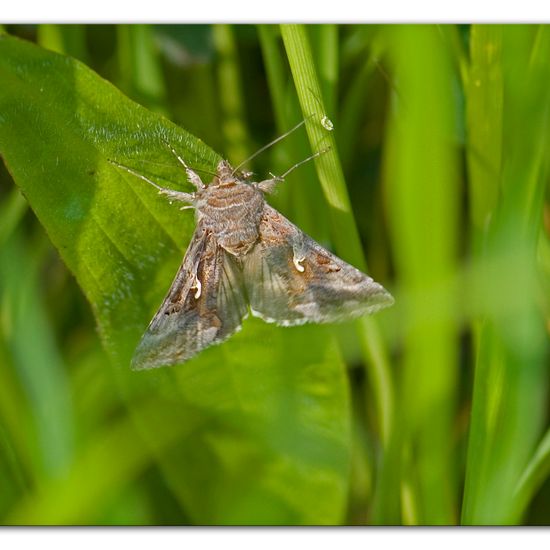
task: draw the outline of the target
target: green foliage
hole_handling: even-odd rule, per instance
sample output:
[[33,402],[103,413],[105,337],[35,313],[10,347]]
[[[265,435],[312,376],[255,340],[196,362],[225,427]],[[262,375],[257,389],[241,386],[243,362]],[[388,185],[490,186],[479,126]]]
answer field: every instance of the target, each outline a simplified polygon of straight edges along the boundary
[[[550,279],[548,204],[549,81],[550,29],[546,26],[257,26],[8,26],[0,41],[0,275],[0,521],[5,524],[549,524],[550,498],[547,374]],[[191,189],[165,141],[207,178],[221,156],[236,164],[304,118],[307,125],[253,161],[256,174],[280,173],[317,150],[329,151],[293,173],[270,202],[309,233],[391,289],[397,304],[385,313],[349,325],[278,328],[249,318],[238,335],[181,366],[146,372],[129,371],[131,353],[169,286],[194,229],[193,214],[163,200],[150,185],[107,162],[114,159],[170,188]],[[333,121],[333,132],[323,125],[323,116]]]

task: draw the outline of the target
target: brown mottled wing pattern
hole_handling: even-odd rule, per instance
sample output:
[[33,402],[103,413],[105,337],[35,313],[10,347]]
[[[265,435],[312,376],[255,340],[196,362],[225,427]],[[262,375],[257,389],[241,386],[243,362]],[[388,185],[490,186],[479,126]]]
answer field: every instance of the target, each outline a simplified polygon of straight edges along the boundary
[[[309,237],[273,208],[266,204],[260,227],[260,239],[254,248],[244,259],[244,278],[252,313],[266,321],[288,326],[312,322],[318,323],[339,321],[372,313],[393,303],[393,298],[383,287],[355,268],[329,252]],[[296,265],[295,258],[301,260]]]
[[[205,230],[199,223],[179,270],[163,303],[142,338],[132,360],[132,368],[137,369],[146,369],[185,362],[206,347],[223,341],[240,328],[242,320],[247,314],[248,308],[243,287],[241,271],[233,257],[220,247],[210,232]],[[196,284],[196,279],[200,280],[200,285]]]

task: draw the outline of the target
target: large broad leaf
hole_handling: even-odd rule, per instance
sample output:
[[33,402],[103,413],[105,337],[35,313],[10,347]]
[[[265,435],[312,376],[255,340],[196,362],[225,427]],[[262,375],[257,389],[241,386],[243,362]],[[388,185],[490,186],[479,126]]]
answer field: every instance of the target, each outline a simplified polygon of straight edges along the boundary
[[[163,142],[168,141],[194,168],[212,171],[219,157],[203,143],[169,121],[138,106],[82,64],[5,35],[0,40],[0,151],[10,172],[78,282],[93,308],[102,340],[117,371],[119,381],[145,442],[156,454],[170,487],[194,523],[339,523],[344,512],[349,462],[349,407],[345,373],[328,329],[314,326],[282,329],[253,320],[246,321],[242,331],[223,345],[207,350],[185,365],[146,372],[130,372],[130,358],[143,330],[164,296],[193,232],[193,215],[165,201],[146,183],[112,166],[108,158],[125,164],[167,186],[190,189],[179,166]],[[87,518],[59,513],[48,516],[48,521],[81,522]],[[41,523],[40,513],[20,516],[17,520]],[[71,483],[94,484],[94,480],[72,476]],[[65,491],[66,498],[74,498],[77,508],[78,491]],[[59,510],[71,510],[71,502],[64,502]]]

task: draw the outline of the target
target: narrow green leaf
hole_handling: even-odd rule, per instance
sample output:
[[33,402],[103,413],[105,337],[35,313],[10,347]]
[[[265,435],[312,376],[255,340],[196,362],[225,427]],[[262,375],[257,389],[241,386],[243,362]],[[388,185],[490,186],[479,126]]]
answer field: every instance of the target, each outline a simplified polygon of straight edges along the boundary
[[365,261],[355,223],[352,216],[350,203],[333,136],[322,124],[323,117],[328,116],[324,107],[315,67],[305,28],[300,25],[282,25],[281,30],[302,110],[307,121],[306,127],[311,146],[314,152],[325,149],[329,149],[314,160],[321,184],[330,208],[333,238],[337,250],[351,263],[361,269],[365,270]]
[[31,257],[23,247],[20,234],[16,230],[0,250],[0,295],[2,327],[6,342],[32,414],[30,430],[36,434],[37,447],[33,459],[33,472],[29,475],[49,479],[60,477],[70,463],[73,444],[72,406],[70,399],[67,374],[48,319],[39,284],[38,255]]
[[43,47],[56,52],[70,55],[84,62],[88,61],[88,54],[86,44],[86,34],[84,25],[40,24],[37,29],[37,42]]
[[498,25],[473,25],[470,32],[470,48],[471,64],[465,93],[467,98],[468,161],[471,204],[470,213],[473,224],[478,232],[484,228],[498,198],[499,181],[501,166],[502,142],[503,83],[501,55],[502,45],[502,27]]
[[245,111],[243,102],[242,85],[239,68],[236,46],[233,29],[230,25],[214,25],[213,30],[213,38],[219,60],[218,64],[217,85],[220,91],[219,99],[222,113],[221,127],[225,140],[226,150],[229,157],[239,163],[249,156],[249,138],[245,122]]
[[338,121],[336,117],[336,103],[338,92],[339,53],[339,29],[338,25],[332,24],[322,24],[309,26],[310,35],[312,39],[312,50],[318,54],[314,56],[318,61],[317,65],[321,91],[325,107],[329,116],[334,123],[338,126]]
[[[306,163],[288,177],[287,181],[280,188],[275,199],[285,213],[295,220],[305,232],[311,235],[319,242],[328,242],[328,214],[326,202],[319,187],[314,165],[310,163]],[[260,25],[258,29],[276,123],[278,135],[282,135],[297,124],[303,116],[292,83],[292,79],[281,42],[279,27],[271,25]],[[275,173],[283,173],[291,166],[311,155],[311,149],[304,128],[300,128],[274,147],[271,158],[273,163],[268,169]]]
[[10,236],[17,226],[27,209],[27,204],[25,200],[17,189],[13,189],[8,197],[2,205],[0,212],[0,248]]
[[159,54],[155,45],[153,28],[149,25],[137,24],[116,26],[118,43],[117,54],[122,89],[131,96],[158,113],[166,115],[167,113],[165,106],[166,90]]
[[453,277],[457,268],[458,229],[457,204],[459,200],[458,159],[451,145],[454,131],[452,93],[454,76],[449,54],[434,26],[403,25],[387,29],[387,36],[394,72],[392,76],[398,84],[399,92],[393,97],[385,163],[389,192],[388,199],[396,269],[402,295],[396,297],[402,321],[408,329],[403,336],[402,377],[398,420],[403,440],[403,481],[407,504],[405,520],[420,524],[451,524],[457,522],[456,481],[454,476],[453,443],[450,437],[457,398],[457,352],[459,299],[450,293],[433,294],[428,301],[421,296],[426,290],[440,287]]
[[[306,126],[311,146],[314,151],[329,147],[327,152],[315,159],[315,165],[330,211],[333,238],[337,252],[343,257],[364,271],[366,264],[356,225],[354,220],[334,138],[323,124],[323,119],[326,115],[322,99],[320,87],[306,31],[302,25],[282,25],[281,30],[296,89],[304,117],[307,118]],[[356,326],[364,356],[368,375],[372,381],[383,443],[387,447],[393,447],[392,438],[394,406],[394,390],[385,346],[376,320],[369,318],[363,318],[357,321]],[[385,494],[387,488],[380,486],[381,494]],[[384,458],[382,469],[386,467],[387,462]],[[390,479],[382,474],[384,480]]]
[[516,510],[519,518],[524,512],[528,504],[542,484],[550,476],[550,431],[547,431],[520,479],[516,488],[514,498]]

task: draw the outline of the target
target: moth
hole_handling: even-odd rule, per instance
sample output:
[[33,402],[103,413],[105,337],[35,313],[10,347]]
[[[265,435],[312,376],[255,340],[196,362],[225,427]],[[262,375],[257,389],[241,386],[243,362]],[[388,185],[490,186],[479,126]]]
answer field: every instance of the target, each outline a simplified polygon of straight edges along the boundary
[[393,303],[393,298],[382,286],[317,243],[266,202],[266,195],[273,191],[289,172],[258,182],[251,181],[252,172],[237,172],[225,159],[218,163],[215,178],[206,186],[197,173],[171,148],[197,191],[189,193],[163,188],[148,178],[118,163],[113,163],[153,185],[169,200],[187,203],[196,212],[196,228],[177,274],[162,304],[150,323],[139,344],[132,359],[132,369],[146,369],[183,363],[211,345],[221,343],[241,328],[242,321],[251,313],[267,322],[284,326],[341,321],[372,313]]

